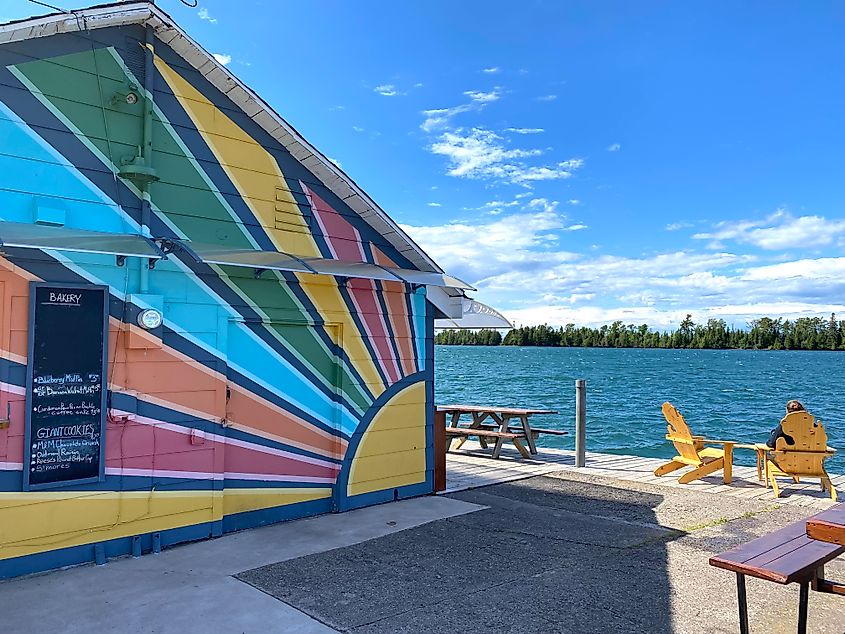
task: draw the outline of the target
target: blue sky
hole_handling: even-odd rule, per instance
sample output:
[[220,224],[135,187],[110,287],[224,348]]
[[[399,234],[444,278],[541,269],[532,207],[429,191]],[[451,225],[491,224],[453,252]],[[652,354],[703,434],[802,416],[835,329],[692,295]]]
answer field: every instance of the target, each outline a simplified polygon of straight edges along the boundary
[[[819,315],[845,311],[845,4],[832,2],[660,2],[466,1],[386,2],[203,0],[192,10],[176,0],[159,0],[159,5],[266,100],[320,150],[339,164],[448,271],[478,286],[476,296],[521,323],[604,323],[616,320],[660,326],[675,325],[690,311],[698,321],[717,316],[740,325],[755,315]],[[0,1],[0,15],[7,20],[43,12],[35,4]]]

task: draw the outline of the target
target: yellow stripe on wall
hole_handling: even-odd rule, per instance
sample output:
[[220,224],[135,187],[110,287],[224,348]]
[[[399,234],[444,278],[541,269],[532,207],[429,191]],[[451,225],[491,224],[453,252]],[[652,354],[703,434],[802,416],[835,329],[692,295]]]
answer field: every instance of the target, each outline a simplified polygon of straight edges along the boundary
[[224,514],[227,515],[270,508],[315,500],[329,498],[332,492],[330,488],[293,488],[287,489],[271,488],[253,489],[226,489],[223,504]]
[[424,482],[426,474],[425,403],[425,382],[417,382],[405,388],[388,401],[374,418],[364,434],[351,464],[347,492],[350,496]]
[[222,492],[198,491],[143,491],[139,492],[66,492],[40,493],[30,492],[0,493],[0,559],[4,559],[119,538],[210,522],[215,519],[212,509],[213,497],[222,496]]
[[103,491],[61,492],[0,492],[0,560],[121,538],[212,522],[221,519],[219,508],[227,515],[282,506],[331,497],[331,489],[325,487],[281,489],[277,488],[229,489],[222,491],[147,491],[125,492]]
[[[319,251],[295,200],[285,185],[282,172],[272,155],[192,85],[157,56],[154,63],[173,91],[181,105],[185,110],[248,206],[267,231],[279,251],[300,255],[319,256]],[[284,224],[289,225],[287,229],[276,229],[275,204],[277,200],[284,211]]]
[[[181,104],[254,215],[266,229],[278,251],[304,256],[317,256],[321,255],[295,200],[285,184],[283,174],[273,156],[193,86],[157,56],[155,64]],[[318,275],[297,275],[302,287],[326,322],[341,322],[344,326],[344,332],[350,335],[359,331],[332,277],[324,277],[325,283],[321,282]],[[376,397],[384,391],[385,387],[370,353],[360,337],[347,336],[348,352],[356,368]]]

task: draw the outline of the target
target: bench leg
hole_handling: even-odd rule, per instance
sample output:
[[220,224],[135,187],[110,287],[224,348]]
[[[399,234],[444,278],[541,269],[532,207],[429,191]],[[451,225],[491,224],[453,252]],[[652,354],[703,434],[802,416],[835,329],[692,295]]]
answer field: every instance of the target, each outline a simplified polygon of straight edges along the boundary
[[807,630],[808,610],[809,582],[804,582],[800,583],[799,599],[798,622],[798,634],[806,634]]
[[526,441],[528,445],[530,453],[533,455],[537,455],[537,450],[536,445],[534,440],[534,436],[531,431],[527,416],[522,416],[521,419],[522,429],[526,436]]
[[523,458],[529,459],[532,457],[529,451],[524,446],[519,438],[514,438],[513,443]]
[[[480,427],[484,417],[480,417],[479,414],[474,412],[472,414],[473,422],[470,427],[473,428]],[[478,438],[480,446],[484,449],[488,449],[488,446],[486,438],[480,435]]]
[[505,438],[497,438],[492,454],[493,459],[499,459],[500,455],[504,442]]
[[749,634],[747,603],[745,579],[745,575],[741,573],[737,573],[737,591],[739,615],[739,622],[740,634]]

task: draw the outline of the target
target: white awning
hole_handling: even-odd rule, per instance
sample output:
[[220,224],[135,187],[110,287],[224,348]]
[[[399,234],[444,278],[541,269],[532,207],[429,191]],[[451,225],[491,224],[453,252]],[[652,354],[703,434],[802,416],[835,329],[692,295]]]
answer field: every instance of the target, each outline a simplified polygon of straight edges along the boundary
[[484,328],[493,329],[513,328],[512,324],[500,313],[486,304],[465,297],[461,299],[462,313],[461,317],[439,319],[435,320],[435,329],[480,329]]
[[455,277],[442,273],[381,266],[376,264],[291,255],[283,252],[228,248],[224,245],[206,244],[171,239],[149,238],[139,234],[128,234],[85,230],[67,227],[0,221],[0,247],[56,250],[153,259],[166,258],[166,253],[158,246],[158,241],[168,249],[178,248],[199,263],[251,268],[257,271],[274,270],[399,282],[464,290],[472,290],[471,286]]
[[56,226],[4,221],[0,221],[0,247],[9,247],[29,249],[67,251],[102,254],[129,257],[141,257],[149,259],[161,259],[166,255],[150,238],[137,234],[127,234],[95,231]]
[[464,290],[472,290],[471,286],[455,277],[442,273],[421,271],[383,266],[364,262],[349,262],[338,260],[293,255],[280,252],[245,249],[231,249],[224,246],[179,241],[178,244],[197,261],[210,264],[252,268],[258,270],[273,270],[320,274],[344,277],[404,282],[429,286],[447,287]]

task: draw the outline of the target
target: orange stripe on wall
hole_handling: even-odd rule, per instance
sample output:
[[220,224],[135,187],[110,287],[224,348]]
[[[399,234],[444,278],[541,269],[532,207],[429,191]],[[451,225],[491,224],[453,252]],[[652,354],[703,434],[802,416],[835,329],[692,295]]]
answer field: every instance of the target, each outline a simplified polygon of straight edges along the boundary
[[231,384],[228,406],[228,424],[242,431],[275,440],[329,457],[341,458],[346,449],[346,441],[325,431],[316,428],[258,396],[237,385]]
[[[224,376],[163,343],[157,338],[140,328],[111,317],[109,324],[109,386],[166,407],[208,420],[219,422],[226,420],[226,380]],[[228,415],[241,429],[323,455],[334,457],[345,450],[345,444],[334,436],[240,387],[232,390],[233,402]],[[4,286],[2,313],[2,334],[9,333],[9,341],[0,341],[0,355],[26,364],[29,304],[29,281],[41,281],[5,259],[0,257],[0,281]],[[129,341],[145,347],[127,348]]]

